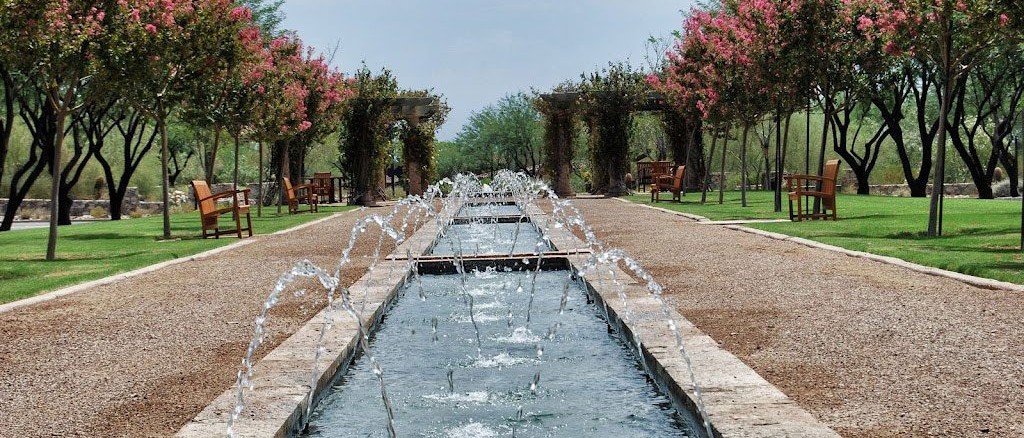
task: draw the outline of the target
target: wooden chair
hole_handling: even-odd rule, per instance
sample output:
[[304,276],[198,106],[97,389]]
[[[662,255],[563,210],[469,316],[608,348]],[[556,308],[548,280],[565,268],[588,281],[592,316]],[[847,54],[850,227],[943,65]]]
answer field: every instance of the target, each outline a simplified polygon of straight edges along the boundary
[[[212,237],[217,238],[221,235],[237,233],[238,238],[242,238],[242,232],[247,231],[249,237],[253,236],[249,202],[250,189],[233,190],[212,194],[209,186],[206,181],[196,180],[192,182],[199,213],[201,217],[203,238]],[[219,224],[219,216],[232,213],[234,220],[234,228],[221,230]],[[217,200],[231,198],[231,205],[223,208],[217,208]],[[245,214],[246,228],[241,227],[241,216]],[[244,204],[239,202],[239,194],[244,198]]]
[[312,188],[318,199],[318,203],[327,203],[333,200],[333,190],[332,177],[330,172],[315,172],[311,182]]
[[673,194],[672,201],[681,202],[683,183],[685,172],[685,166],[678,166],[675,172],[674,176],[666,175],[659,175],[651,185],[651,196],[652,202],[660,202],[660,192],[667,191]]
[[305,184],[293,186],[288,177],[283,177],[283,184],[286,198],[288,205],[289,213],[294,214],[298,214],[299,202],[300,199],[305,200],[311,212],[318,212],[318,205],[316,193],[311,184]]
[[[836,200],[836,183],[840,164],[840,160],[830,160],[826,162],[822,176],[812,175],[789,175],[785,176],[789,202],[789,212],[791,221],[801,221],[805,219],[826,219],[831,218],[837,221]],[[812,206],[809,198],[807,205],[802,205],[805,197],[820,200],[821,211],[816,213],[810,210]],[[794,213],[793,202],[797,202],[797,207]]]
[[670,162],[666,161],[636,161],[637,171],[635,180],[637,189],[640,187],[647,187],[655,182],[658,177],[664,175],[669,175],[669,170]]

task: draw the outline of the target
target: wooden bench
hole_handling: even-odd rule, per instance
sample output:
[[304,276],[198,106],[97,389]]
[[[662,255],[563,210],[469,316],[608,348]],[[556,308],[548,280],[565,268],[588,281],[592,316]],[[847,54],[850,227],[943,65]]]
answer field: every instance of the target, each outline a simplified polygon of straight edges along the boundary
[[668,175],[669,173],[670,161],[636,161],[637,171],[636,177],[635,179],[637,188],[646,187],[650,184],[653,184],[659,176]]
[[[837,178],[840,164],[840,160],[831,160],[826,162],[822,176],[812,175],[785,175],[786,185],[788,193],[790,220],[795,221],[801,221],[805,219],[830,219],[837,220],[836,201]],[[821,209],[817,212],[812,211],[811,199],[818,199]],[[802,202],[807,198],[807,206]],[[794,211],[794,201],[796,201],[796,210]]]
[[299,199],[304,200],[309,207],[309,212],[318,212],[318,201],[317,194],[314,188],[311,184],[305,184],[293,186],[288,177],[283,178],[283,185],[288,207],[289,213],[296,214],[299,212]]
[[652,203],[660,201],[660,193],[666,191],[672,193],[672,200],[676,202],[681,202],[683,183],[685,172],[685,166],[678,166],[673,176],[667,175],[661,175],[656,178],[654,183],[651,184],[651,197]]
[[[250,189],[224,191],[213,195],[207,182],[202,180],[194,180],[192,184],[202,223],[202,235],[204,239],[210,237],[218,238],[222,235],[236,233],[238,238],[242,238],[242,232],[247,231],[249,237],[253,236],[249,202],[249,195]],[[234,228],[221,230],[219,223],[219,216],[231,213],[234,219]],[[223,208],[217,208],[217,200],[231,198],[231,205]],[[242,228],[241,221],[242,214],[246,219],[246,227]],[[239,198],[240,194],[245,202],[240,202]]]

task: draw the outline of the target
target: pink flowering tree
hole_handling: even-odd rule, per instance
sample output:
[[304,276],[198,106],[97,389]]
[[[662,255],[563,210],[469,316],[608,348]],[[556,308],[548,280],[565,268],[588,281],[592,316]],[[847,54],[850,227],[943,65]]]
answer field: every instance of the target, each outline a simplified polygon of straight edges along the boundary
[[865,122],[873,103],[882,103],[886,99],[895,99],[894,105],[901,105],[906,96],[906,88],[893,87],[894,83],[900,83],[900,72],[905,54],[905,43],[891,32],[878,30],[897,29],[907,23],[908,17],[902,5],[888,0],[852,0],[839,3],[824,3],[821,25],[826,32],[815,48],[818,58],[823,60],[817,74],[818,93],[824,117],[818,163],[818,174],[823,170],[825,153],[830,132],[834,150],[852,169],[858,181],[858,194],[869,194],[869,177],[880,155],[883,144],[893,130],[891,124],[883,123],[872,127],[867,136],[861,137],[862,128],[870,125]]
[[305,50],[305,56],[297,66],[296,80],[305,92],[302,97],[306,116],[304,122],[294,136],[289,139],[288,154],[293,164],[289,168],[295,178],[305,174],[304,164],[307,153],[314,145],[324,140],[327,135],[337,132],[348,100],[354,93],[342,74],[337,70],[329,66],[327,59],[316,53],[311,47]]
[[13,70],[29,73],[32,84],[45,99],[45,103],[55,122],[52,139],[41,139],[50,153],[49,162],[52,173],[50,227],[46,260],[55,260],[56,252],[60,185],[65,134],[68,121],[72,114],[93,100],[104,84],[89,79],[96,75],[99,68],[97,60],[109,35],[107,2],[96,0],[5,0],[0,3],[0,24],[5,31],[8,40],[0,50],[3,62]]
[[[877,38],[887,40],[882,50],[889,54],[901,53],[915,58],[923,65],[926,92],[928,82],[934,82],[939,100],[939,116],[934,125],[934,132],[926,132],[929,139],[933,134],[936,139],[935,172],[929,215],[928,236],[941,236],[941,208],[944,189],[946,145],[949,134],[949,117],[954,97],[960,88],[966,85],[966,78],[978,66],[990,60],[998,52],[991,49],[1001,44],[1017,44],[1021,39],[1021,2],[1010,0],[890,0],[886,2],[873,2],[883,6],[874,9],[883,13],[875,18],[868,14],[852,15],[848,18],[854,21],[858,30],[868,39]],[[927,73],[934,68],[934,74]],[[860,3],[872,3],[865,0]]]
[[137,0],[118,0],[118,15],[114,25],[118,51],[110,54],[105,63],[106,74],[115,82],[128,102],[154,119],[161,138],[161,147],[164,238],[170,238],[168,162],[167,119],[174,108],[187,99],[190,89],[224,77],[226,71],[225,64],[235,62],[237,54],[238,33],[250,24],[244,13],[229,0],[165,0],[159,1]]
[[950,109],[958,86],[963,86],[961,79],[982,63],[987,61],[995,45],[1019,40],[1023,37],[1021,12],[1024,8],[1019,1],[1009,0],[907,0],[907,6],[913,15],[904,29],[882,30],[887,33],[902,32],[911,36],[908,50],[919,52],[937,66],[941,93],[935,171],[927,234],[931,236],[940,236],[942,232],[942,199],[944,194],[946,150]]
[[[683,32],[667,55],[667,63],[661,75],[649,75],[648,82],[653,88],[661,93],[677,113],[696,115],[702,118],[707,126],[711,127],[713,134],[711,153],[708,161],[713,162],[717,140],[722,131],[728,133],[729,127],[734,121],[733,107],[726,104],[732,99],[736,88],[730,87],[735,66],[719,56],[722,47],[732,47],[716,29],[723,27],[724,16],[718,11],[693,10],[685,21]],[[727,141],[723,141],[721,168],[722,176],[725,169],[725,156]],[[720,193],[719,203],[724,202],[724,193]],[[706,198],[706,181],[702,200]]]
[[[262,62],[247,70],[249,74],[246,80],[255,86],[258,99],[253,111],[249,126],[249,136],[258,142],[260,159],[259,180],[263,182],[263,168],[264,144],[268,143],[273,145],[274,160],[277,164],[277,177],[278,187],[282,187],[282,177],[290,176],[289,161],[287,154],[288,140],[311,126],[308,117],[306,99],[309,93],[301,81],[300,76],[303,66],[302,44],[297,38],[286,36],[273,39],[263,49]],[[265,199],[265,195],[261,194],[260,206]]]

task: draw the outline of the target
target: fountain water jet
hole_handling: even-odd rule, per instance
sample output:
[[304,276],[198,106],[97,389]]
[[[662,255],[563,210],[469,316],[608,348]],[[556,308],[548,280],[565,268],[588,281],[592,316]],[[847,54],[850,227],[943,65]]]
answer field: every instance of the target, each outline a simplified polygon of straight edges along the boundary
[[[434,218],[442,238],[451,232],[451,225],[463,207],[475,198],[491,199],[482,205],[496,206],[494,192],[488,192],[472,177],[460,176],[431,187],[423,198],[412,197],[399,202],[388,216],[372,216],[361,221],[354,228],[333,276],[307,262],[287,273],[268,299],[257,321],[257,328],[237,383],[238,401],[232,423],[244,408],[244,390],[252,384],[252,353],[263,341],[265,322],[270,309],[276,305],[282,291],[297,277],[317,277],[327,292],[327,310],[321,333],[321,347],[334,322],[335,297],[341,270],[346,265],[359,234],[364,233],[368,225],[376,225],[381,229],[368,271],[372,274],[380,259],[383,245],[388,239],[398,245],[405,239],[411,216],[418,227],[422,218]],[[646,280],[649,291],[665,308],[664,316],[676,335],[679,353],[686,359],[706,430],[714,436],[700,397],[700,390],[674,321],[661,296],[661,287],[621,251],[606,251],[576,209],[570,203],[558,199],[549,188],[520,174],[501,172],[494,179],[495,191],[509,194],[520,212],[517,224],[522,224],[529,208],[537,209],[537,201],[545,194],[551,201],[550,219],[535,225],[540,237],[533,250],[536,265],[530,267],[530,297],[526,312],[526,329],[532,321],[533,302],[537,291],[537,278],[542,269],[547,249],[552,248],[551,229],[562,230],[570,236],[577,229],[585,238],[585,249],[574,247],[571,254],[590,253],[588,264],[579,272],[580,280],[600,266],[611,266],[623,262],[636,275]],[[381,396],[387,415],[387,429],[390,436],[396,435],[393,407],[386,388],[383,368],[372,353],[363,315],[366,309],[368,288],[364,289],[364,296],[357,309],[347,288],[341,288],[342,309],[359,324],[359,346],[370,361],[372,372],[379,384]],[[460,279],[463,294],[475,332],[477,356],[482,356],[483,347],[473,296],[467,288],[466,258],[459,237],[457,250],[453,247],[453,261]],[[427,301],[420,266],[410,248],[406,248],[407,278],[416,282],[421,302]],[[557,315],[565,314],[570,288],[568,279],[563,285]],[[556,318],[543,339],[551,342],[562,326],[562,320]],[[520,226],[512,230],[512,245],[505,257],[512,257],[520,237]],[[392,225],[401,208],[407,209],[400,228]],[[530,391],[536,396],[540,375],[538,371],[531,382]],[[431,320],[433,344],[438,342],[436,317]],[[536,349],[537,360],[543,360],[544,346],[537,342]],[[314,404],[314,394],[310,390],[307,419]],[[322,351],[318,347],[314,361],[314,376]],[[499,223],[497,210],[491,210],[490,222]],[[453,373],[449,373],[449,392],[454,392]],[[507,327],[512,328],[514,315],[510,308]],[[443,207],[439,211],[434,208],[434,201],[440,201]],[[616,282],[614,270],[608,267],[612,280]],[[495,226],[493,240],[500,240]],[[521,283],[516,288],[517,294],[523,291]],[[526,257],[526,265],[534,261]]]

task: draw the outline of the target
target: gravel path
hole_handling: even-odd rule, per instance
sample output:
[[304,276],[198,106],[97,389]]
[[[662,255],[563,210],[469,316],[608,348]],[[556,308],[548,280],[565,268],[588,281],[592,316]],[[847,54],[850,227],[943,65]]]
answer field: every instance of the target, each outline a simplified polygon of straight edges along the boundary
[[[253,332],[253,319],[279,276],[305,257],[323,267],[335,267],[354,222],[366,214],[356,211],[289,234],[258,237],[256,242],[200,261],[190,262],[0,315],[0,437],[68,436],[134,437],[171,435],[232,384],[242,356]],[[270,337],[262,353],[279,344],[323,307],[324,301],[312,292],[302,299],[289,293],[271,314]],[[379,234],[369,230],[353,253],[354,264],[341,275],[350,283],[363,275]],[[374,214],[387,214],[391,208],[366,210]],[[394,245],[385,245],[383,254],[389,254]],[[308,282],[309,291],[321,289]]]
[[1024,294],[978,289],[953,280],[926,275],[893,266],[708,225],[698,225],[683,218],[615,200],[580,200],[574,202],[602,240],[633,255],[665,285],[669,298],[683,315],[828,425],[847,437],[955,436],[1024,436]]

